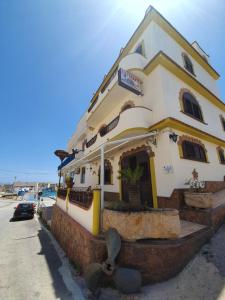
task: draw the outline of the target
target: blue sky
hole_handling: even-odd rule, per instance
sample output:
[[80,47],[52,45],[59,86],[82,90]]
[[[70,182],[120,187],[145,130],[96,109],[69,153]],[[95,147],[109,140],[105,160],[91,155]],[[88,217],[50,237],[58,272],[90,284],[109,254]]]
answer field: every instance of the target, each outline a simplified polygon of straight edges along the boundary
[[74,131],[77,122],[87,107],[93,94],[118,55],[120,50],[126,43],[142,19],[149,4],[151,4],[163,14],[190,42],[197,40],[205,51],[210,55],[212,64],[222,77],[218,82],[221,93],[221,99],[225,100],[225,62],[224,58],[225,44],[225,1],[217,0],[175,0],[171,1],[165,0],[152,1],[136,0],[12,0],[0,0],[0,182],[12,182],[15,176],[20,180],[57,181],[56,167],[59,163],[57,158],[53,155],[54,150],[60,148],[65,149],[67,141]]

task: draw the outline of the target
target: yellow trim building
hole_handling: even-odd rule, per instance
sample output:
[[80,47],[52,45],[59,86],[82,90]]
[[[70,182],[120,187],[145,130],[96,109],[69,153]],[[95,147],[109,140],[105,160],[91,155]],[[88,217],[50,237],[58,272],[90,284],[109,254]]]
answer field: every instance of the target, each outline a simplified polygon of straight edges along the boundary
[[[197,43],[190,44],[179,32],[151,6],[146,13],[142,21],[124,48],[92,98],[90,106],[80,120],[75,131],[68,144],[67,150],[70,154],[76,150],[75,158],[60,166],[63,176],[70,174],[74,176],[75,186],[78,191],[90,189],[94,190],[92,208],[85,211],[79,210],[79,213],[66,202],[67,211],[73,218],[81,223],[86,221],[85,226],[93,235],[98,235],[101,218],[100,208],[104,209],[104,202],[112,202],[118,200],[129,201],[127,184],[118,179],[118,171],[122,169],[133,168],[138,165],[143,166],[143,174],[139,181],[140,189],[140,197],[143,204],[158,208],[160,198],[169,199],[174,190],[187,188],[185,184],[192,175],[192,170],[196,169],[199,174],[200,179],[207,181],[223,181],[225,173],[224,166],[218,157],[218,146],[225,150],[225,133],[222,120],[225,119],[225,104],[219,97],[217,82],[219,75],[210,64],[209,58]],[[96,186],[99,187],[99,169],[103,162],[103,152],[105,160],[109,161],[111,168],[105,172],[104,185],[104,192],[100,200],[100,192],[95,191]]]

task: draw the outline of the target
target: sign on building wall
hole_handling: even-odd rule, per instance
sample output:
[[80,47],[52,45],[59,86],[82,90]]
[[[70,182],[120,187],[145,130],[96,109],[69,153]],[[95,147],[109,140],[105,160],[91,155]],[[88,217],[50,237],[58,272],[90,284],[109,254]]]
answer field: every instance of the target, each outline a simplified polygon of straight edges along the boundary
[[138,77],[131,73],[121,68],[118,71],[118,84],[123,87],[129,90],[138,95],[142,94],[141,87],[141,81]]

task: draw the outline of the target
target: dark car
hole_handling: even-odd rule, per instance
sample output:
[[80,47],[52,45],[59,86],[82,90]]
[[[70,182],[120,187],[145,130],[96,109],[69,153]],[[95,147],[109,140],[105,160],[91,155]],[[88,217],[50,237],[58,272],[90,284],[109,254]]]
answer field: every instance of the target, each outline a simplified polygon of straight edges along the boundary
[[34,203],[24,202],[23,203],[19,203],[15,209],[13,217],[13,219],[19,219],[32,218],[34,217],[35,207]]

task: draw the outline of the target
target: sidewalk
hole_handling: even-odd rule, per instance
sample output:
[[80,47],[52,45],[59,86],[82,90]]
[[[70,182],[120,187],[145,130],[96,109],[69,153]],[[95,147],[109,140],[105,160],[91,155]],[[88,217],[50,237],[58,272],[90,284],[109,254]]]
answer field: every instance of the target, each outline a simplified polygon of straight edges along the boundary
[[52,210],[53,206],[56,202],[57,201],[53,199],[48,197],[41,197],[39,202],[38,200],[38,202],[37,211],[41,216],[44,222],[46,222],[49,227],[51,224]]

